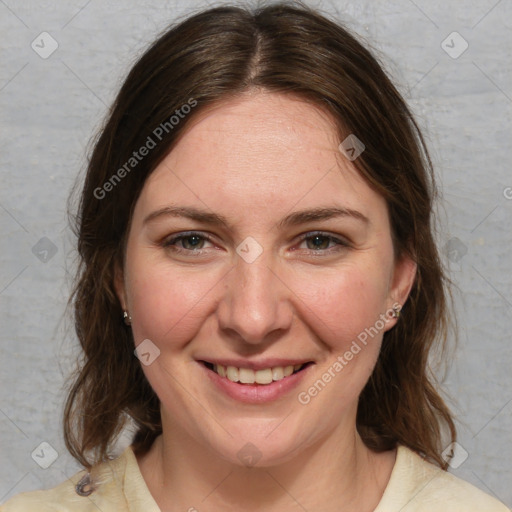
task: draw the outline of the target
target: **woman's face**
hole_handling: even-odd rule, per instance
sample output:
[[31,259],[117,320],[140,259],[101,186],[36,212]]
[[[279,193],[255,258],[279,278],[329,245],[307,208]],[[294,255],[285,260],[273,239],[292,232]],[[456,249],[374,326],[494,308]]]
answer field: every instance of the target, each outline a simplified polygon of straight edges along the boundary
[[281,95],[258,92],[219,105],[196,118],[174,149],[149,177],[136,204],[128,238],[125,267],[116,287],[123,306],[130,311],[134,339],[144,372],[161,401],[164,431],[213,450],[221,457],[240,465],[258,459],[261,466],[287,460],[313,444],[353,433],[358,397],[375,366],[384,332],[396,324],[390,313],[393,303],[404,303],[416,271],[411,260],[395,261],[386,202],[365,183],[339,149],[334,127],[326,115],[304,102]]

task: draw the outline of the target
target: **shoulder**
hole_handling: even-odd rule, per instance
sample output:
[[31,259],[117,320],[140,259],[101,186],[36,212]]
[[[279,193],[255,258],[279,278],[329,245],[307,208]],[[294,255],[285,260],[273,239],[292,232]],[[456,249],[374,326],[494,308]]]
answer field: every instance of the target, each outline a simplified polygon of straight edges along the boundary
[[0,512],[67,512],[71,510],[75,512],[96,512],[100,510],[107,512],[112,511],[119,512],[128,511],[125,495],[123,491],[126,469],[130,462],[130,457],[134,458],[133,453],[128,448],[121,456],[113,460],[102,463],[91,470],[91,475],[95,490],[88,496],[82,496],[77,493],[75,488],[79,481],[88,474],[84,469],[52,489],[27,492],[15,496],[0,507]]
[[404,446],[399,446],[397,453],[397,458],[387,487],[380,503],[375,512],[394,512],[399,511],[406,512],[511,512],[508,508],[499,501],[470,484],[426,461],[417,454]]

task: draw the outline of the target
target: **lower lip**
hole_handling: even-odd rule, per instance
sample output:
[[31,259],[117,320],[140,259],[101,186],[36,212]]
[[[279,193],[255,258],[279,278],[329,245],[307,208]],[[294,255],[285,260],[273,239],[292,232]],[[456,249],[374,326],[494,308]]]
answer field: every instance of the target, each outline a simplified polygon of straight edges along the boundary
[[208,369],[203,363],[198,363],[203,369],[207,376],[218,389],[233,399],[241,402],[250,403],[264,403],[279,399],[291,391],[298,386],[313,365],[310,365],[302,370],[278,381],[273,381],[272,383],[264,385],[252,384],[242,384],[233,382],[227,378],[219,376],[215,371]]

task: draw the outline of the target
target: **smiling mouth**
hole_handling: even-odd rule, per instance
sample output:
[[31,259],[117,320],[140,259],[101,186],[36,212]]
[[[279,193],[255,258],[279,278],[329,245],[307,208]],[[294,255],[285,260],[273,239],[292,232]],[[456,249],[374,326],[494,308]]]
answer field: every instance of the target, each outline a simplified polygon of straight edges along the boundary
[[248,368],[239,368],[232,366],[225,366],[204,361],[200,361],[203,365],[211,371],[217,373],[220,377],[225,378],[235,383],[250,385],[267,385],[284,379],[293,374],[301,372],[307,367],[315,363],[309,362],[302,364],[283,366],[278,366],[255,371]]

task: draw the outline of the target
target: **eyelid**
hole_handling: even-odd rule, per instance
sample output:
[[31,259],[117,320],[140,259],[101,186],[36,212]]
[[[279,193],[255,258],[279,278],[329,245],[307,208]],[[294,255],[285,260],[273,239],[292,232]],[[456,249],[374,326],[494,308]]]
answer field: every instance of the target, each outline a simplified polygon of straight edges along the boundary
[[[299,244],[307,240],[316,236],[326,237],[331,242],[335,243],[335,246],[327,249],[292,249],[295,250],[303,250],[315,255],[321,255],[326,253],[335,252],[340,249],[350,247],[351,245],[349,241],[344,237],[327,232],[315,230],[316,231],[309,231],[300,235],[298,241]],[[206,232],[191,230],[176,233],[167,237],[162,240],[161,244],[164,248],[171,247],[177,252],[194,253],[199,253],[211,248],[191,249],[187,249],[177,246],[176,243],[189,237],[196,236],[210,243],[215,244],[213,236]]]
[[[213,244],[213,237],[207,233],[200,231],[195,231],[185,231],[174,234],[167,237],[162,240],[161,245],[164,247],[169,247],[173,245],[177,242],[188,237],[197,236]],[[204,249],[191,250],[178,247],[176,248],[183,251],[192,252],[198,252]]]
[[[344,247],[350,247],[349,241],[345,238],[339,235],[335,235],[331,233],[322,231],[311,231],[300,235],[299,239],[299,243],[315,236],[321,236],[329,239],[329,240],[337,243],[337,245]],[[319,252],[317,253],[328,251],[331,249],[325,249],[323,250],[315,250],[317,251],[309,250],[312,252]]]

